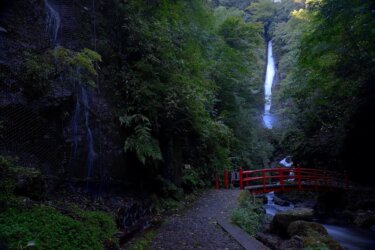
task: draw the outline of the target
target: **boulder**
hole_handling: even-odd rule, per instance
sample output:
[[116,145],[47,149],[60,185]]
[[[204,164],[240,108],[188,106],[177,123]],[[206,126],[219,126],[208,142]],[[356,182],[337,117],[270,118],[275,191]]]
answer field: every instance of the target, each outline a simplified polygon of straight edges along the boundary
[[366,229],[370,229],[371,227],[375,226],[375,212],[370,210],[366,211],[362,211],[358,212],[355,216],[354,223],[356,226],[361,227]]
[[254,237],[265,245],[271,248],[272,249],[277,249],[280,245],[282,241],[282,240],[279,236],[271,234],[262,233],[260,232]]
[[325,235],[313,234],[303,238],[303,249],[327,249],[327,248],[331,250],[342,250],[344,249],[338,242],[334,240],[329,236]]
[[294,221],[289,225],[288,229],[288,233],[290,237],[295,237],[297,236],[301,238],[303,247],[299,249],[306,248],[313,248],[313,249],[326,247],[332,250],[339,250],[343,249],[338,242],[332,239],[328,234],[327,230],[321,224],[313,222],[301,221]]
[[268,199],[266,195],[262,195],[264,196],[261,196],[262,202],[263,204],[267,204],[268,203]]
[[300,221],[295,221],[290,224],[287,231],[289,236],[292,237],[296,235],[303,236],[307,236],[313,234],[311,233],[316,233],[322,235],[328,235],[328,233],[324,226],[318,223],[305,221],[299,220]]
[[39,200],[42,198],[43,190],[43,180],[40,171],[34,169],[19,167],[15,168],[14,169],[16,174],[16,178],[15,193],[17,195],[28,197],[34,200]]
[[280,206],[289,206],[290,204],[290,202],[284,200],[279,198],[276,196],[274,196],[273,201],[274,203]]
[[302,220],[310,221],[313,217],[313,209],[305,208],[296,208],[290,210],[284,211],[275,215],[271,223],[270,227],[270,231],[275,233],[281,236],[285,237],[289,236],[287,231],[290,224],[295,221]]
[[298,250],[303,249],[303,237],[297,236],[298,235],[294,236],[289,240],[284,241],[279,245],[279,249],[284,250]]

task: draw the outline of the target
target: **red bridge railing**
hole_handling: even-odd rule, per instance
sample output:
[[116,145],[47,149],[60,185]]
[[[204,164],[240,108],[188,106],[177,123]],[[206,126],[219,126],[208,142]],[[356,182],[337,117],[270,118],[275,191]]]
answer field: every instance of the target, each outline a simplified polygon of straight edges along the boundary
[[[246,189],[254,193],[265,193],[273,191],[307,190],[318,191],[327,191],[335,189],[349,189],[349,183],[346,173],[308,168],[301,168],[299,165],[295,168],[270,168],[254,170],[243,170],[240,168],[237,181],[239,184],[240,189]],[[229,173],[225,170],[223,177],[224,188],[229,188]]]

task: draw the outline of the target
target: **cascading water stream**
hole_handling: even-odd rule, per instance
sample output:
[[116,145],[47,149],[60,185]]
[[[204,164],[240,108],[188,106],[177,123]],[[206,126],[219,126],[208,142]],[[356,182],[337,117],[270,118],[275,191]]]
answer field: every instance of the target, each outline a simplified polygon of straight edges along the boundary
[[75,160],[77,153],[79,137],[79,121],[80,115],[79,117],[80,111],[80,104],[78,96],[76,102],[76,107],[75,107],[71,122],[71,132],[72,130],[71,136],[72,136],[71,140],[73,145],[72,146],[72,159],[74,159]]
[[76,101],[76,105],[72,116],[71,125],[71,136],[72,146],[71,165],[76,165],[77,157],[77,152],[79,141],[80,141],[79,128],[81,118],[83,117],[84,125],[85,130],[86,134],[87,156],[86,160],[87,172],[87,177],[88,181],[92,177],[93,173],[94,166],[96,159],[96,154],[93,134],[90,125],[90,114],[89,110],[90,100],[90,96],[88,91],[82,83],[78,81],[76,84],[76,94],[77,92]]
[[[340,243],[345,249],[352,250],[370,250],[375,249],[375,232],[365,230],[351,226],[336,225],[322,224],[326,229],[329,235],[334,239]],[[266,214],[273,217],[276,214],[280,212],[286,211],[293,208],[295,205],[291,203],[289,206],[280,206],[274,203],[274,199],[275,195],[274,192],[266,193],[267,200],[267,204],[263,205],[266,211]]]
[[81,84],[81,88],[83,107],[83,111],[85,120],[86,136],[87,144],[88,148],[87,161],[87,177],[91,179],[93,172],[93,167],[95,162],[96,156],[96,154],[94,146],[94,141],[91,129],[89,125],[89,96],[87,90]]
[[49,1],[50,0],[44,0],[47,16],[47,29],[50,36],[51,42],[52,40],[53,45],[56,45],[58,40],[58,34],[60,29],[61,23],[61,19],[59,14],[58,11],[55,10]]
[[[86,133],[87,157],[86,161],[87,169],[87,178],[92,178],[93,170],[96,158],[96,154],[94,144],[94,139],[92,131],[90,127],[89,118],[90,117],[89,110],[89,98],[90,96],[88,91],[82,82],[72,79],[72,83],[73,81],[76,94],[76,101],[70,125],[71,129],[72,152],[71,157],[71,165],[76,166],[78,148],[80,140],[80,121],[83,117],[84,122],[84,126]],[[60,13],[54,8],[54,4],[49,0],[44,0],[47,17],[47,30],[51,41],[54,46],[58,45],[59,36],[59,32],[61,27],[61,20]],[[77,68],[77,75],[81,74]]]
[[272,129],[273,123],[273,119],[274,119],[271,113],[270,112],[271,108],[272,90],[275,74],[275,64],[273,56],[272,45],[272,41],[269,41],[268,43],[267,62],[266,77],[264,85],[265,97],[265,103],[263,119],[264,124],[268,129]]

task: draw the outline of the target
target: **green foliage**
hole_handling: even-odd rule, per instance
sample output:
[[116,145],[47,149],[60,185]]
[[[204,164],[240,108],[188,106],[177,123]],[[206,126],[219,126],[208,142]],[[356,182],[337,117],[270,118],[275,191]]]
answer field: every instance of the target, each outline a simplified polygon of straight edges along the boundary
[[251,18],[255,21],[262,22],[266,27],[269,26],[272,21],[272,18],[275,16],[276,12],[276,6],[273,2],[273,0],[259,0],[261,1],[253,2],[247,9],[251,14]]
[[367,163],[372,162],[365,148],[360,149],[352,144],[363,144],[363,139],[371,142],[374,137],[373,129],[366,125],[365,118],[369,116],[374,105],[372,101],[374,94],[372,87],[375,65],[373,59],[375,34],[369,31],[375,28],[375,24],[370,1],[309,1],[306,10],[294,11],[291,19],[286,23],[280,23],[274,33],[275,37],[275,46],[280,59],[279,63],[282,72],[286,77],[282,79],[279,97],[280,111],[283,116],[283,128],[280,132],[280,146],[310,164],[340,168],[349,168],[356,160],[360,159]]
[[17,202],[14,193],[17,183],[21,178],[23,182],[30,184],[28,192],[28,196],[33,198],[39,196],[40,188],[40,182],[36,183],[36,187],[32,186],[33,183],[32,180],[40,180],[41,175],[40,171],[32,168],[27,168],[15,166],[11,160],[4,157],[0,155],[0,201],[2,201],[10,203]]
[[9,200],[13,195],[16,183],[16,180],[14,175],[14,171],[11,171],[14,167],[12,163],[7,159],[2,156],[0,156],[0,200],[3,201]]
[[11,208],[0,214],[0,240],[6,244],[11,249],[24,249],[32,246],[38,249],[103,249],[103,243],[108,240],[111,241],[111,238],[115,231],[115,225],[113,219],[101,212],[84,212],[80,213],[80,219],[78,220],[62,214],[53,208],[41,205],[42,206],[36,206],[31,209]]
[[134,127],[134,133],[126,139],[124,148],[125,152],[130,151],[134,151],[142,164],[146,164],[146,159],[149,158],[152,160],[161,160],[162,158],[159,146],[158,141],[151,136],[151,124],[148,118],[140,114],[135,114],[137,115],[125,116],[120,117],[120,122],[127,127]]
[[[200,167],[199,172],[206,177],[212,177],[212,172],[242,162],[263,162],[263,158],[268,156],[270,150],[262,150],[266,143],[259,143],[262,137],[258,123],[256,109],[261,106],[262,98],[261,92],[265,59],[261,34],[263,29],[257,24],[243,22],[243,11],[221,8],[213,10],[203,0],[183,1],[157,1],[153,2],[132,0],[127,2],[117,1],[102,4],[103,9],[114,9],[110,16],[103,16],[100,29],[107,40],[98,49],[104,60],[112,62],[102,66],[106,86],[112,89],[120,121],[123,125],[126,152],[135,155],[142,165],[157,168],[162,167],[162,172],[182,172],[176,169],[168,170],[164,168],[181,168],[173,162],[176,156],[166,157],[161,162],[161,155],[167,155],[165,143],[179,141],[176,151],[182,152],[182,162]],[[116,29],[116,36],[105,31]]]
[[231,218],[233,222],[242,228],[251,235],[255,235],[260,229],[264,220],[263,205],[261,200],[257,199],[253,196],[252,196],[246,191],[241,193],[239,200],[239,204],[237,209],[233,211]]
[[305,250],[329,250],[329,248],[323,243],[318,244],[320,245],[315,244],[314,246],[308,246],[302,249]]
[[190,169],[185,169],[184,171],[182,183],[182,187],[183,187],[185,191],[190,192],[194,191],[201,188],[205,187],[205,184],[202,177],[195,169],[189,168]]
[[45,95],[49,92],[51,88],[52,80],[54,77],[54,65],[50,61],[50,57],[48,54],[44,55],[35,54],[35,53],[26,52],[24,56],[26,57],[25,64],[25,74],[21,76],[23,76],[26,88],[25,94],[30,97],[35,98],[41,97]]
[[50,52],[56,64],[57,70],[60,74],[65,74],[70,77],[76,80],[86,84],[92,87],[95,87],[95,83],[94,78],[97,74],[96,65],[97,62],[101,62],[101,56],[96,52],[89,49],[85,48],[80,52],[76,52],[63,47],[57,47]]
[[133,250],[143,250],[148,249],[151,244],[153,240],[156,236],[157,235],[157,231],[153,230],[148,230],[150,231],[145,232],[142,236],[136,239],[134,240],[136,241],[131,242],[128,248],[126,249]]
[[0,202],[6,202],[4,210],[0,212],[0,241],[6,244],[9,249],[23,249],[32,247],[38,249],[103,249],[103,244],[110,244],[115,246],[117,243],[112,237],[116,230],[116,226],[112,217],[106,213],[100,212],[85,211],[76,208],[71,210],[64,209],[62,213],[53,207],[42,205],[36,205],[24,198],[15,196],[14,192],[16,187],[18,177],[22,176],[22,179],[39,177],[40,172],[33,169],[17,167],[9,160],[0,155]]
[[63,47],[56,47],[55,49],[47,51],[43,53],[27,52],[24,53],[25,61],[24,65],[25,69],[25,73],[21,75],[23,81],[25,85],[25,96],[35,99],[40,98],[48,94],[51,90],[54,84],[61,84],[61,81],[57,81],[57,79],[61,79],[62,76],[74,80],[79,81],[92,87],[95,87],[95,82],[94,80],[97,75],[97,63],[101,61],[101,56],[97,53],[89,49],[85,48],[79,53]]

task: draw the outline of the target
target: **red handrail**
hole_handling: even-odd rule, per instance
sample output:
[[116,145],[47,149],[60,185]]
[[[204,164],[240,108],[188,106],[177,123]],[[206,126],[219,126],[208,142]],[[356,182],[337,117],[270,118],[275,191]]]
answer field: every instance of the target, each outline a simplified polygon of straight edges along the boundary
[[240,167],[239,175],[240,189],[255,187],[259,187],[262,186],[262,191],[267,193],[268,187],[268,180],[274,180],[278,181],[278,188],[281,190],[290,189],[291,184],[288,182],[292,182],[296,186],[296,190],[303,190],[305,186],[313,186],[316,191],[321,187],[325,187],[330,189],[337,188],[343,188],[348,189],[349,183],[347,175],[333,171],[308,168],[302,168],[298,164],[296,168],[269,168],[253,170],[244,170]]

